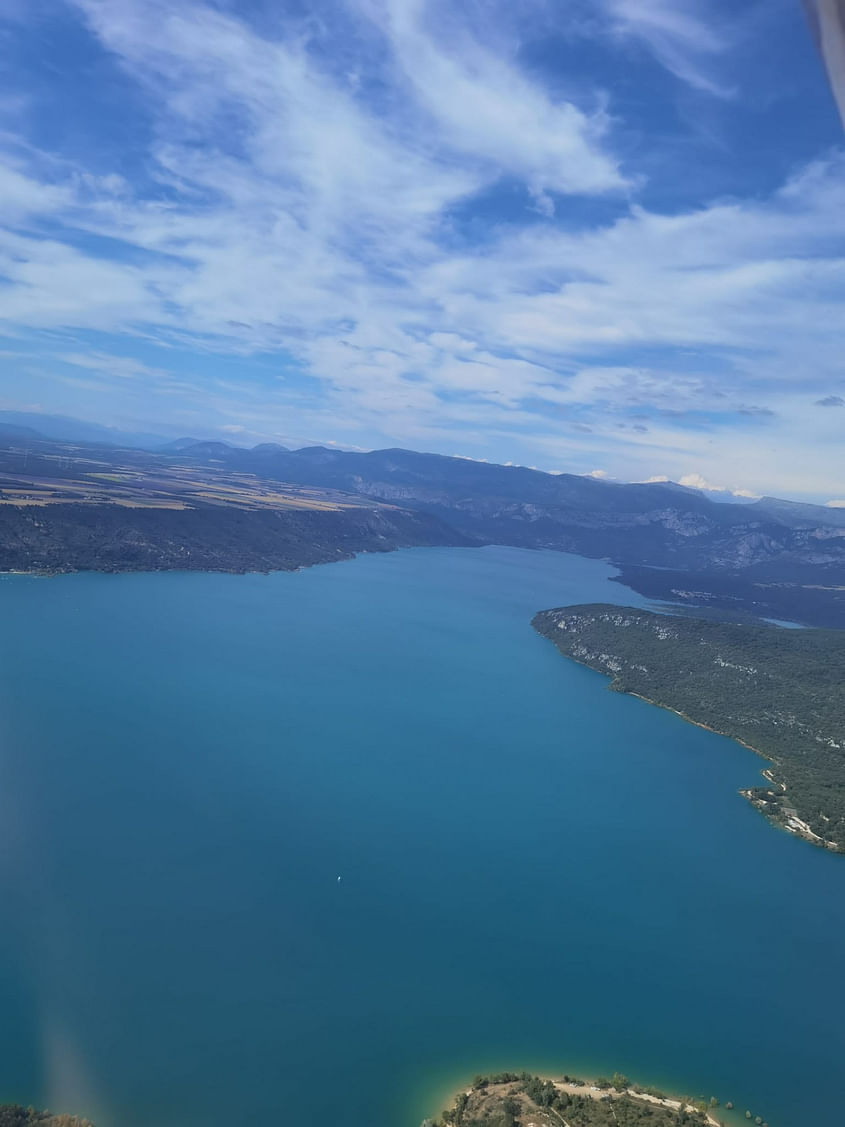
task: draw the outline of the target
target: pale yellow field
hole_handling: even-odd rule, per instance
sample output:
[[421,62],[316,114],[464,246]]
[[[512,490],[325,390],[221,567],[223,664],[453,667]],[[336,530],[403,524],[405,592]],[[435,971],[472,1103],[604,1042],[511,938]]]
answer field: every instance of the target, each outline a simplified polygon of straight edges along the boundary
[[[0,473],[0,504],[19,506],[44,506],[54,504],[116,505],[127,508],[185,510],[201,505],[216,505],[248,510],[307,510],[331,512],[360,507],[362,503],[350,496],[312,487],[302,488],[259,479],[250,474],[224,473],[213,468],[179,467],[173,470],[155,468],[149,473],[134,468],[80,472],[77,477],[34,477],[24,484],[21,474],[11,479]],[[102,464],[86,461],[85,466]]]

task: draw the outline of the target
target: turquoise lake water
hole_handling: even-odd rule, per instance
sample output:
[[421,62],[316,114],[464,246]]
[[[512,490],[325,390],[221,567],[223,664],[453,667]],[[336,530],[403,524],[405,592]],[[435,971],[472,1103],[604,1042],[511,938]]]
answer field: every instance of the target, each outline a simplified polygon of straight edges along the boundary
[[632,698],[606,692],[606,678],[565,660],[528,625],[536,609],[601,599],[643,605],[602,563],[557,554],[490,548],[413,550],[273,576],[162,574],[0,578],[0,1098],[87,1114],[101,1127],[237,1127],[258,1122],[341,1127],[415,1127],[451,1085],[489,1067],[614,1070],[680,1091],[732,1100],[779,1127],[834,1123],[841,1114],[845,1000],[845,862],[772,829],[734,792],[756,781],[763,762],[742,748]]

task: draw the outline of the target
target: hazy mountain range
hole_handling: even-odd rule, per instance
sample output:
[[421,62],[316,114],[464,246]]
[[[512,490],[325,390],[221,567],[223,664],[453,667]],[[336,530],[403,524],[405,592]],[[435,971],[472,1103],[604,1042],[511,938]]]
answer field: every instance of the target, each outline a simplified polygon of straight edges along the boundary
[[[361,453],[317,446],[291,450],[269,442],[250,449],[187,438],[144,450],[99,443],[96,448],[99,461],[167,471],[189,466],[366,497],[403,509],[426,513],[457,534],[451,543],[495,543],[565,551],[609,559],[621,568],[623,581],[646,593],[696,605],[743,608],[754,613],[828,625],[845,624],[845,511],[765,497],[753,503],[714,503],[705,493],[669,482],[629,484],[397,449]],[[17,424],[0,423],[0,437],[10,446],[46,454],[51,443]],[[179,512],[166,519],[180,520]]]

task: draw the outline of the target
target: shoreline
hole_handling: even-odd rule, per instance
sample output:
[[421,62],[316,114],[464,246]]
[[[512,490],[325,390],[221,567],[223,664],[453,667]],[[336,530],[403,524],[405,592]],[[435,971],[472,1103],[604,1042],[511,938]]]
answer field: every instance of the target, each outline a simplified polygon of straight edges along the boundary
[[[597,1100],[608,1097],[612,1100],[625,1096],[648,1103],[663,1107],[669,1110],[683,1110],[689,1112],[697,1110],[693,1104],[684,1102],[681,1098],[676,1098],[669,1096],[658,1096],[645,1092],[637,1092],[631,1087],[621,1090],[612,1087],[608,1089],[600,1089],[593,1084],[586,1089],[576,1084],[556,1080],[552,1077],[541,1077],[541,1079],[549,1079],[559,1091],[563,1091],[569,1094],[585,1096]],[[706,1111],[706,1122],[712,1127],[720,1127],[719,1121]]]
[[[54,578],[75,575],[104,575],[177,574],[188,575],[197,574],[246,576],[253,575],[292,574],[313,568],[338,563],[350,562],[364,556],[390,555],[407,551],[434,550],[480,550],[499,547],[508,548],[515,546],[481,542],[453,544],[400,544],[388,547],[377,546],[354,549],[338,548],[335,554],[328,555],[324,558],[295,563],[251,567],[207,566],[190,567],[186,566],[110,566],[0,569],[0,578],[12,577]],[[566,556],[575,554],[548,549],[556,554]],[[547,549],[518,548],[518,550],[539,551]],[[592,561],[593,557],[576,557]]]
[[[560,656],[608,679],[607,689],[642,701],[651,706],[676,715],[685,722],[735,743],[763,759],[771,766],[778,762],[765,753],[743,740],[690,717],[679,710],[633,691],[619,688],[616,675],[595,667],[588,662],[563,651],[555,645]],[[839,854],[843,852],[836,844],[815,834],[799,816],[789,817],[782,822],[761,809],[754,797],[754,788],[738,788],[736,793],[742,797],[761,815],[771,827],[790,834],[828,852]],[[786,794],[786,785],[773,780],[769,773],[771,767],[760,770],[761,775],[772,785],[778,786]],[[554,639],[539,635],[554,644]]]
[[[535,1071],[527,1070],[526,1075],[552,1083],[557,1090],[568,1095],[601,1101],[606,1100],[613,1101],[624,1097],[661,1107],[670,1111],[684,1110],[688,1113],[700,1113],[704,1115],[707,1127],[725,1127],[730,1122],[745,1122],[745,1113],[736,1107],[719,1104],[715,1107],[697,1105],[688,1098],[666,1093],[656,1087],[651,1091],[644,1090],[638,1081],[621,1090],[614,1087],[599,1087],[596,1083],[597,1077],[587,1076],[578,1078],[553,1074],[545,1070]],[[465,1082],[449,1092],[446,1097],[447,1105],[433,1113],[437,1117],[453,1107],[462,1096],[469,1095],[476,1089],[475,1084]],[[505,1092],[516,1080],[498,1082],[494,1073],[489,1080],[488,1090],[500,1088]]]
[[[754,798],[754,788],[738,788],[737,793],[741,796],[774,827],[807,841],[817,847],[836,853],[841,852],[834,843],[815,834],[804,820],[796,816],[787,817],[786,821],[782,822],[760,809],[759,801]],[[632,691],[616,689],[612,680],[609,689],[639,699],[652,706],[674,714],[689,724],[730,740],[750,751],[771,765],[776,765],[778,761],[742,739],[721,731],[703,722],[696,721],[681,711]],[[773,780],[770,767],[761,770],[761,775],[773,786],[779,787],[785,796],[787,792],[786,784]]]

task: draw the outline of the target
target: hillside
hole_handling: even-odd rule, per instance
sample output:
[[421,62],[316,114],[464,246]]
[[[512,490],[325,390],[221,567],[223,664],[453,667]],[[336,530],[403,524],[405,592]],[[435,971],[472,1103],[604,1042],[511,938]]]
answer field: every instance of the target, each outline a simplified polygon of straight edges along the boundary
[[384,507],[321,511],[303,509],[258,511],[201,506],[184,510],[145,508],[125,509],[107,505],[53,505],[47,510],[0,505],[0,571],[31,571],[53,573],[87,570],[109,571],[192,570],[239,572],[285,570],[351,558],[358,553],[389,551],[404,547],[462,544],[460,536],[423,514]]
[[471,1088],[457,1096],[455,1102],[436,1120],[426,1120],[422,1127],[695,1127],[719,1127],[718,1099],[695,1105],[687,1099],[679,1100],[631,1084],[625,1077],[614,1075],[613,1081],[599,1080],[592,1084],[568,1077],[558,1080],[543,1079],[526,1073],[503,1073],[487,1077],[477,1077]]
[[[281,480],[337,488],[432,511],[475,539],[533,547],[548,547],[595,556],[606,556],[620,562],[697,571],[740,571],[754,569],[790,580],[789,566],[835,572],[845,560],[845,523],[837,510],[765,499],[750,505],[715,503],[701,492],[668,483],[628,484],[609,482],[572,474],[549,474],[523,467],[505,466],[396,449],[358,453],[315,447],[297,451],[221,449],[218,443],[213,456],[228,467],[254,471]],[[207,443],[183,450],[183,456],[205,458]]]
[[691,721],[743,742],[772,762],[764,772],[766,785],[740,792],[775,823],[816,843],[845,852],[845,633],[832,630],[791,630],[759,624],[739,625],[658,614],[604,604],[562,607],[537,613],[532,623],[538,632],[553,641],[561,653],[612,677],[611,688],[643,697],[650,702],[678,712]]
[[41,1111],[16,1105],[0,1105],[0,1127],[92,1127],[89,1121],[74,1116],[63,1114],[54,1114],[48,1111]]
[[178,569],[238,571],[283,570],[349,558],[359,552],[392,550],[401,547],[467,543],[465,538],[430,514],[324,488],[285,484],[213,466],[187,465],[128,451],[39,443],[0,451],[0,571],[118,571]]
[[[315,446],[294,451],[266,443],[249,450],[221,443],[180,440],[156,451],[59,442],[27,435],[6,436],[0,451],[0,499],[17,505],[64,501],[191,510],[211,505],[217,508],[365,508],[417,514],[417,527],[394,538],[396,543],[495,543],[563,551],[609,560],[621,568],[620,580],[644,594],[722,613],[793,619],[812,625],[845,627],[845,521],[840,510],[767,499],[751,504],[715,503],[700,492],[669,483],[624,484],[402,450],[357,453]],[[201,523],[176,516],[160,523],[161,532],[185,539]],[[56,536],[69,532],[74,513],[66,513]],[[232,562],[233,569],[254,566],[246,559]],[[58,521],[57,513],[44,513],[45,520]]]

